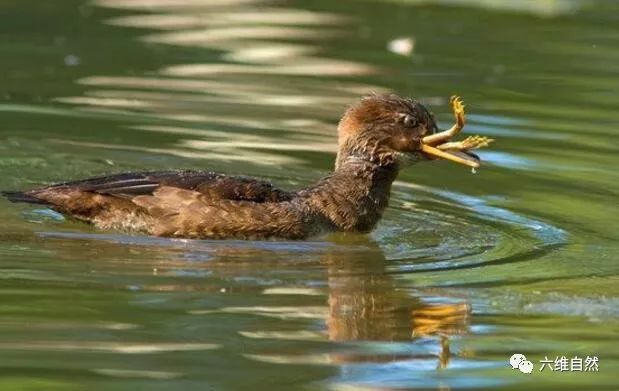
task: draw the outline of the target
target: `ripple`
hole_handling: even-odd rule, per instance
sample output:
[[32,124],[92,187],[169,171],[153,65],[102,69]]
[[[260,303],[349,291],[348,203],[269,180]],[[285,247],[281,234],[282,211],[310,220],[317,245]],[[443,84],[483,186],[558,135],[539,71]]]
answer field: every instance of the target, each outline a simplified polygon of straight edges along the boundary
[[305,331],[239,331],[240,335],[246,338],[257,339],[273,339],[284,340],[307,341],[321,341],[326,339],[326,334],[321,332]]
[[544,297],[541,301],[525,304],[525,311],[529,313],[546,314],[559,314],[575,316],[582,316],[587,318],[591,321],[598,322],[613,319],[619,318],[619,298],[613,297],[596,297],[592,298],[582,297],[572,297],[554,293]]
[[76,322],[48,321],[44,323],[27,323],[22,320],[12,320],[8,321],[0,321],[0,326],[3,330],[12,329],[30,330],[39,332],[43,331],[64,330],[108,330],[131,330],[139,328],[139,326],[135,324],[108,322]]
[[521,13],[529,13],[540,16],[547,17],[555,17],[560,15],[573,13],[580,9],[586,2],[582,0],[569,0],[557,2],[555,1],[540,1],[514,0],[507,2],[502,1],[480,0],[408,0],[402,4],[418,5],[430,3],[437,3],[458,6],[462,6],[477,7],[490,10],[495,10],[503,12],[507,11]]
[[226,307],[215,310],[197,310],[189,311],[190,314],[195,315],[204,315],[220,313],[250,314],[281,319],[326,319],[327,315],[326,308],[318,306],[316,307],[300,307],[296,306],[292,307],[280,306],[271,306],[267,307],[263,306],[257,306],[251,307]]
[[72,351],[95,352],[113,353],[130,354],[148,354],[181,351],[197,351],[210,350],[219,348],[218,344],[196,343],[134,343],[130,342],[118,343],[98,341],[89,342],[75,341],[32,341],[30,342],[0,342],[0,349],[7,350],[17,350],[54,351]]
[[297,39],[316,39],[332,37],[335,35],[333,32],[323,31],[317,33],[314,29],[288,27],[253,26],[249,27],[236,27],[214,28],[199,30],[194,30],[146,35],[141,38],[144,42],[168,44],[186,46],[197,46],[212,47],[218,43],[224,42],[229,46],[229,41],[237,40],[258,39],[265,39],[272,40],[288,38]]
[[136,370],[120,369],[102,368],[98,368],[91,371],[97,374],[118,378],[140,378],[160,380],[166,380],[178,378],[184,375],[180,372],[159,371],[149,370]]
[[261,25],[323,25],[332,24],[337,25],[348,20],[340,15],[287,8],[289,9],[261,7],[259,11],[237,10],[233,12],[222,10],[216,12],[184,14],[153,14],[122,16],[106,20],[105,23],[110,25],[143,28],[152,28],[162,30],[170,30],[189,29],[207,26],[220,26],[241,25],[253,23]]
[[106,7],[123,9],[142,10],[146,11],[157,10],[175,10],[182,9],[186,10],[207,9],[221,7],[238,6],[249,5],[263,2],[263,0],[212,0],[207,1],[203,0],[95,0],[93,3],[100,7]]
[[[380,244],[386,258],[393,261],[387,265],[387,273],[404,276],[417,286],[450,287],[479,287],[505,284],[516,275],[521,275],[521,281],[545,280],[552,277],[540,277],[536,280],[521,270],[527,270],[523,265],[546,255],[569,243],[567,233],[562,229],[546,222],[502,208],[490,205],[489,201],[459,193],[430,188],[396,181],[390,210],[386,214],[384,220],[372,235]],[[410,196],[407,190],[414,190],[414,196]]]

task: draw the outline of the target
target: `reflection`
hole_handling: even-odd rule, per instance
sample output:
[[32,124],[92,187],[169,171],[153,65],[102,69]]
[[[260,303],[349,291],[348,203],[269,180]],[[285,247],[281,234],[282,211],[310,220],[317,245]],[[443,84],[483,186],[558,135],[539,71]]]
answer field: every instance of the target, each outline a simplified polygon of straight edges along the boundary
[[183,374],[179,372],[159,371],[141,370],[113,369],[107,368],[96,368],[91,371],[97,374],[118,378],[141,378],[159,380],[167,380],[182,377]]
[[337,24],[347,21],[345,17],[333,14],[314,12],[306,10],[262,7],[258,10],[239,9],[233,12],[225,11],[203,13],[171,14],[150,14],[125,16],[108,19],[106,23],[112,25],[128,27],[151,28],[162,30],[172,30],[196,28],[208,26],[227,26],[231,24],[246,23],[277,25],[314,25]]
[[527,0],[513,0],[509,1],[499,0],[405,0],[407,1],[390,0],[404,4],[422,5],[432,3],[446,4],[456,6],[463,6],[476,7],[504,12],[507,11],[527,13],[545,17],[553,17],[578,11],[586,1],[582,0],[539,0],[535,1]]
[[276,74],[283,75],[310,76],[315,75],[332,76],[368,75],[375,72],[373,68],[366,65],[352,62],[323,59],[318,60],[310,58],[301,58],[298,63],[281,66],[273,65],[268,67],[264,66],[244,65],[226,65],[210,63],[208,64],[195,64],[179,65],[167,67],[161,70],[161,74],[172,76],[195,77],[203,77],[230,74],[234,74],[271,75]]
[[45,351],[65,351],[98,352],[128,354],[151,354],[167,352],[200,351],[218,349],[220,345],[205,343],[139,343],[125,342],[121,343],[100,341],[78,341],[70,340],[68,341],[40,341],[18,342],[0,342],[0,350],[11,350],[22,351],[26,350]]
[[[179,240],[121,235],[47,232],[42,234],[51,249],[60,244],[74,248],[70,239],[86,241],[83,252],[70,252],[65,260],[97,259],[97,278],[114,275],[116,284],[119,278],[118,268],[121,263],[127,290],[149,293],[174,292],[200,292],[217,306],[210,307],[181,305],[185,312],[194,316],[219,316],[223,314],[252,317],[258,316],[292,324],[294,328],[262,329],[266,322],[255,322],[256,329],[237,330],[243,338],[316,343],[326,340],[338,342],[316,352],[295,349],[289,354],[274,354],[248,351],[246,357],[264,362],[339,365],[358,363],[400,363],[422,371],[428,368],[447,368],[453,356],[465,356],[464,352],[451,346],[454,337],[469,333],[470,309],[468,301],[445,292],[427,292],[411,289],[411,280],[397,281],[407,275],[392,274],[382,249],[371,239],[362,235],[331,235],[328,241],[298,242],[268,242]],[[232,298],[239,294],[245,298],[243,304],[225,299],[230,294]],[[113,347],[133,352],[155,348]],[[53,348],[66,349],[74,348],[64,344]],[[143,299],[146,306],[151,301],[148,294]],[[95,254],[106,254],[105,259],[95,258]],[[36,349],[52,348],[37,344]],[[130,257],[134,259],[129,265],[125,260]]]
[[[438,338],[440,346],[437,359],[437,368],[446,368],[450,358],[449,338],[455,335],[460,335],[468,332],[470,308],[468,303],[451,299],[447,300],[436,299],[434,303],[428,303],[418,296],[411,295],[409,291],[398,289],[398,285],[393,275],[388,273],[387,262],[381,249],[372,241],[364,237],[352,239],[362,241],[368,251],[351,255],[331,253],[324,257],[328,274],[328,304],[329,308],[327,322],[328,338],[333,341],[412,341]],[[395,353],[391,356],[380,353],[338,353],[333,355],[332,360],[339,363],[348,362],[377,362],[405,360],[427,359],[430,352],[426,351],[420,354],[401,354]]]
[[101,7],[105,7],[125,9],[140,9],[146,11],[160,10],[183,9],[187,10],[206,9],[229,6],[241,6],[264,2],[261,0],[95,0],[95,4]]
[[[377,73],[377,68],[363,62],[324,57],[326,41],[351,34],[350,18],[336,14],[275,6],[264,0],[95,0],[94,4],[99,7],[135,10],[134,14],[114,17],[102,22],[110,25],[148,29],[136,37],[138,41],[167,50],[171,47],[191,48],[199,62],[163,64],[152,72],[131,76],[91,75],[76,81],[87,88],[82,95],[56,97],[53,101],[74,106],[73,113],[129,119],[131,124],[121,126],[136,134],[146,131],[170,134],[173,145],[146,149],[141,145],[115,145],[113,141],[88,144],[93,148],[106,148],[169,154],[186,158],[238,162],[250,161],[256,164],[303,164],[309,158],[302,152],[321,153],[333,151],[334,119],[352,100],[369,91],[381,92],[386,89],[344,78]],[[341,78],[335,84],[328,76]]]
[[[186,140],[177,148],[153,148],[137,146],[82,142],[52,139],[48,141],[54,143],[98,149],[103,150],[107,149],[112,150],[116,150],[140,152],[156,155],[157,154],[177,156],[186,158],[218,160],[229,162],[242,162],[259,163],[265,165],[279,165],[295,163],[300,163],[296,158],[253,151],[247,151],[243,154],[238,155],[231,153],[239,150],[231,151],[207,152],[201,150],[197,150],[190,145],[195,141],[190,140]],[[191,148],[183,148],[184,144]],[[197,139],[195,142],[200,143]]]
[[159,34],[147,35],[141,38],[144,42],[159,43],[186,46],[211,47],[214,45],[218,45],[222,42],[254,40],[259,39],[264,39],[275,40],[279,39],[312,40],[331,37],[335,34],[327,31],[317,31],[313,29],[290,27],[285,27],[251,26],[253,27],[219,28],[212,28],[201,30],[194,30],[169,32]]
[[[335,90],[332,82],[315,78],[321,75],[353,76],[373,73],[375,69],[362,63],[317,57],[322,45],[314,42],[347,30],[339,28],[347,20],[332,14],[283,8],[261,7],[259,11],[243,6],[248,1],[191,1],[101,0],[94,3],[100,6],[162,12],[158,14],[133,15],[107,20],[109,24],[159,29],[165,32],[141,36],[140,40],[162,44],[214,49],[222,52],[218,58],[208,63],[175,64],[161,67],[154,76],[88,76],[76,82],[89,88],[82,95],[58,97],[53,101],[75,106],[73,113],[128,119],[132,124],[122,126],[135,133],[150,132],[172,135],[171,144],[156,148],[109,141],[102,143],[85,143],[72,140],[54,140],[61,143],[92,148],[171,155],[191,159],[204,159],[234,163],[248,162],[266,166],[303,164],[308,157],[299,155],[304,152],[320,153],[333,152],[333,119],[334,107],[339,112],[355,97],[370,90],[380,92],[385,89],[350,81],[341,81]],[[289,41],[310,38],[306,43]],[[202,8],[208,17],[200,18]],[[227,23],[212,23],[213,19]]]

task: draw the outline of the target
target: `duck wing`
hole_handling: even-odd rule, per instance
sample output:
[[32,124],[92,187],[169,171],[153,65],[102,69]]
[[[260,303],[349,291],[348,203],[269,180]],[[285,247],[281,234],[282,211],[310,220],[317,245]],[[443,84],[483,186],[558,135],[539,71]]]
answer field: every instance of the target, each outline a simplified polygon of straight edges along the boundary
[[131,199],[143,195],[151,195],[159,188],[163,186],[188,190],[203,194],[214,200],[252,201],[257,203],[289,201],[294,194],[275,187],[269,182],[246,177],[225,175],[209,171],[189,170],[175,170],[170,171],[132,172],[91,178],[83,180],[61,183],[25,192],[6,192],[2,193],[10,200],[15,202],[48,203],[47,197],[37,197],[40,195],[58,192],[64,193],[68,192],[91,193],[110,196],[117,198]]

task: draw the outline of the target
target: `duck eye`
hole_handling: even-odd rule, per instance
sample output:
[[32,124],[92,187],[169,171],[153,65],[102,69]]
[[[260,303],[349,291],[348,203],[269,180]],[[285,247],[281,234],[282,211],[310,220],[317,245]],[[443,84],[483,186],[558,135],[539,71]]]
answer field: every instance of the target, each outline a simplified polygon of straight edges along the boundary
[[402,121],[405,126],[409,127],[413,127],[417,125],[417,119],[410,115],[406,114],[402,116]]

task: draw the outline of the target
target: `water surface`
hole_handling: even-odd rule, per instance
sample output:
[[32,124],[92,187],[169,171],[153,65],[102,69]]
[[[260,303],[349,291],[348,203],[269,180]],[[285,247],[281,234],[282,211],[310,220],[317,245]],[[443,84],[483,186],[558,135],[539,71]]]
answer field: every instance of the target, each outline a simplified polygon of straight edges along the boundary
[[[44,209],[0,201],[0,294],[1,389],[290,389],[519,389],[524,387],[617,389],[618,356],[617,171],[619,7],[612,1],[496,1],[410,1],[112,0],[45,2],[27,0],[0,5],[0,70],[4,76],[0,91],[0,189],[21,189],[62,180],[130,170],[201,168],[267,178],[286,189],[306,185],[326,174],[334,162],[336,123],[345,106],[367,92],[391,91],[420,98],[431,106],[444,128],[451,124],[447,98],[456,92],[465,98],[469,115],[466,131],[497,138],[496,144],[479,154],[486,163],[477,175],[447,162],[419,164],[403,173],[395,185],[391,205],[379,227],[370,237],[338,235],[306,242],[196,241],[161,239],[100,232]],[[540,359],[598,356],[599,373],[539,371]],[[511,369],[507,358],[521,352],[535,364],[530,376]],[[399,54],[388,50],[393,40],[406,43]]]

